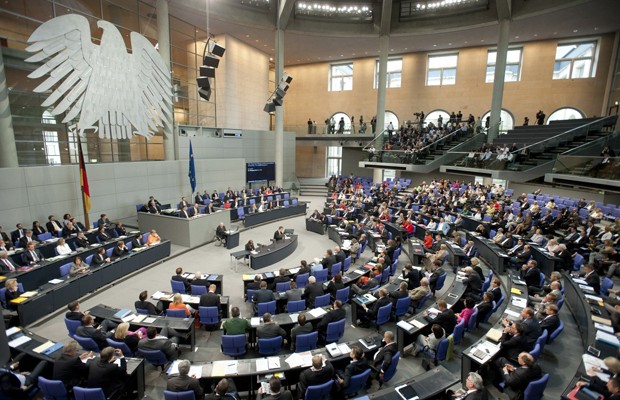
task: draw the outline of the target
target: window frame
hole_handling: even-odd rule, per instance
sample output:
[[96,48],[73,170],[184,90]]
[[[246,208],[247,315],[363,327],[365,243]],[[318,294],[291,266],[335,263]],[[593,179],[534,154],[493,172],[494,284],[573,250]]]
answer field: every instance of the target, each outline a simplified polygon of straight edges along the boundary
[[[330,176],[337,172],[335,175],[340,175],[342,171],[342,146],[326,146],[326,166],[325,170],[328,176]],[[338,167],[337,166],[337,171],[330,170],[330,162],[337,163]],[[337,154],[332,154],[331,155],[332,151]]]
[[[585,44],[593,44],[594,46],[592,57],[554,58],[554,67],[552,75],[552,80],[579,79],[595,78],[598,60],[600,45],[600,38],[585,38],[583,39],[560,41],[559,40],[556,46],[556,54],[558,48],[561,46],[580,45]],[[585,77],[575,77],[573,76],[575,61],[581,61],[584,60],[591,60],[589,75]],[[560,77],[555,78],[555,65],[559,62],[569,62],[569,76],[564,78]]]
[[[427,62],[426,75],[425,86],[449,86],[456,85],[458,69],[459,52],[458,51],[454,52],[429,53],[427,56]],[[432,58],[445,57],[449,57],[452,56],[456,56],[456,62],[454,66],[447,67],[433,68],[430,67],[431,61]],[[439,71],[439,85],[429,84],[429,75],[431,71]],[[454,70],[454,79],[453,83],[444,83],[445,78],[444,73],[449,70]]]
[[[485,72],[485,83],[494,83],[495,71],[497,60],[497,48],[489,48],[487,52],[487,62]],[[511,65],[517,65],[518,69],[517,75],[517,79],[513,81],[511,80],[506,80],[506,71],[504,77],[504,83],[521,82],[521,77],[523,61],[523,46],[517,46],[513,47],[509,47],[507,52],[518,50],[520,51],[518,63],[506,61],[506,68]],[[495,52],[496,55],[494,64],[489,62],[489,53]],[[495,68],[490,81],[488,79],[488,70],[491,67]]]
[[[342,62],[329,64],[329,72],[328,91],[332,92],[353,91],[353,80],[354,64],[351,60],[351,62]],[[350,66],[351,70],[351,75],[341,75],[333,76],[334,68],[340,66]],[[350,78],[351,83],[350,84],[350,88],[345,88],[346,85],[342,85],[345,78]],[[335,89],[333,84],[333,80],[339,78],[340,82],[340,88]]]
[[[396,57],[394,58],[388,58],[388,67],[391,61],[400,61],[400,69],[397,71],[390,71],[387,67],[386,76],[386,89],[395,88],[402,88],[403,66],[403,57]],[[379,80],[379,64],[380,60],[376,58],[375,67],[375,71],[374,78],[373,89],[377,89]],[[393,74],[400,74],[400,84],[397,86],[390,86],[391,81],[389,76]]]

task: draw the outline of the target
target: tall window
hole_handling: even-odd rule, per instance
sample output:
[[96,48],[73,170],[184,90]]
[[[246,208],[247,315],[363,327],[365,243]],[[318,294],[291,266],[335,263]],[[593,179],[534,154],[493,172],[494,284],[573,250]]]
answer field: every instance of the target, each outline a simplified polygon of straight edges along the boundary
[[335,64],[330,66],[330,84],[329,91],[347,91],[352,90],[353,76],[353,63],[348,63],[346,64]]
[[[504,133],[509,130],[513,129],[514,125],[514,119],[512,115],[508,110],[502,109],[500,113],[500,118],[499,129],[500,133]],[[490,115],[490,111],[489,111],[483,115],[482,120],[483,127],[486,127],[486,120]]]
[[[47,163],[51,165],[61,164],[60,147],[58,135],[58,132],[54,130],[46,130],[45,127],[42,133],[44,143],[44,147]],[[44,111],[42,116],[41,123],[45,125],[52,125],[56,124],[55,118],[48,110]]]
[[334,175],[338,176],[341,174],[342,154],[342,146],[329,146],[327,149],[327,176],[331,176]]
[[[517,49],[508,49],[507,55],[505,77],[505,82],[515,82],[520,81],[520,73],[522,54],[522,48]],[[486,83],[490,83],[494,82],[495,69],[497,54],[497,50],[489,50],[487,58],[486,79]]]
[[595,76],[595,59],[597,44],[594,40],[589,42],[583,42],[558,44],[556,51],[556,57],[554,66],[553,79],[567,79],[590,78]]
[[[396,59],[388,60],[387,65],[386,88],[401,88],[402,68],[402,59]],[[379,76],[379,60],[377,60],[375,67],[375,72],[374,89],[378,88]]]
[[566,108],[561,108],[553,112],[549,116],[547,120],[547,125],[552,121],[559,120],[567,120],[580,119],[586,116],[580,111],[574,108],[568,107],[564,107]]
[[458,58],[458,54],[445,54],[443,55],[428,55],[428,62],[427,85],[428,86],[454,85],[456,81],[456,75]]

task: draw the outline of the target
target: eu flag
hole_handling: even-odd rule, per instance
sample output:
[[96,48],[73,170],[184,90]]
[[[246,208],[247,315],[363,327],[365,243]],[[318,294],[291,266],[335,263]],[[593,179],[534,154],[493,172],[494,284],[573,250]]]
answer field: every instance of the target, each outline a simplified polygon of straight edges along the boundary
[[190,185],[192,190],[192,194],[195,192],[196,184],[195,168],[194,161],[193,150],[191,141],[190,139],[189,156],[189,170],[188,177],[189,175]]

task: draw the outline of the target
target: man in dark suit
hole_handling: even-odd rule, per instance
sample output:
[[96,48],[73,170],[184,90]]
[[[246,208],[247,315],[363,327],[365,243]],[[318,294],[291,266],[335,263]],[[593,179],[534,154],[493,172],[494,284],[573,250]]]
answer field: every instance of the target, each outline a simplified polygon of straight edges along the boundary
[[482,281],[478,273],[471,267],[467,267],[462,270],[466,275],[466,278],[462,282],[467,285],[464,293],[464,297],[471,297],[477,300],[480,298],[480,294],[482,287]]
[[194,217],[200,215],[201,213],[201,211],[198,203],[195,203],[193,207],[191,207],[189,211],[189,215],[190,217]]
[[5,251],[1,251],[0,254],[0,271],[3,273],[7,273],[16,271],[19,266],[14,263],[12,259],[8,257],[8,253]]
[[22,255],[22,260],[24,264],[33,265],[45,260],[43,255],[40,250],[35,248],[35,242],[29,242],[25,250]]
[[342,303],[339,299],[333,302],[333,309],[327,312],[323,317],[319,323],[317,324],[316,328],[322,341],[325,337],[328,324],[332,322],[336,322],[346,318],[346,311],[342,307]]
[[255,292],[253,299],[255,311],[256,312],[258,308],[258,304],[268,302],[274,300],[274,293],[268,289],[268,285],[266,281],[260,281],[260,289]]
[[293,396],[290,390],[282,390],[281,382],[279,378],[274,376],[275,377],[270,378],[269,383],[269,389],[271,394],[267,396],[263,396],[262,386],[259,390],[259,393],[257,397],[258,400],[293,400]]
[[306,317],[304,311],[298,314],[297,322],[298,320],[298,325],[291,329],[291,351],[295,351],[296,339],[298,335],[302,335],[310,333],[314,331],[312,324],[306,321]]
[[404,281],[402,281],[399,286],[399,288],[395,291],[390,292],[388,296],[391,300],[394,306],[395,307],[398,300],[400,299],[408,296],[408,282]]
[[0,226],[0,239],[7,243],[8,245],[10,242],[11,246],[13,244],[10,239],[9,235],[5,232],[3,230],[2,226]]
[[177,348],[178,337],[169,338],[168,327],[163,328],[160,334],[158,336],[156,327],[151,326],[147,328],[147,337],[140,340],[138,344],[138,349],[149,350],[161,350],[166,356],[169,361],[177,359],[179,355]]
[[190,216],[189,211],[187,206],[184,206],[180,209],[178,217],[179,216],[181,218],[188,219]]
[[509,259],[509,263],[514,266],[525,263],[531,258],[532,254],[530,246],[526,244],[521,251],[517,252],[514,256]]
[[336,263],[336,258],[333,253],[332,249],[328,249],[324,255],[323,259],[320,262],[324,269],[328,269],[329,270],[332,265]]
[[13,246],[9,241],[5,241],[1,239],[0,240],[0,251],[10,251],[13,247]]
[[441,326],[445,331],[447,336],[448,335],[452,334],[456,325],[456,318],[455,314],[453,310],[448,308],[445,300],[441,299],[437,301],[437,306],[440,312],[434,319],[433,323]]
[[123,240],[119,240],[113,250],[112,255],[113,259],[117,259],[123,256],[127,253],[129,252],[129,250]]
[[96,343],[99,349],[105,349],[108,345],[106,339],[112,337],[113,333],[111,332],[106,332],[102,326],[95,328],[94,324],[94,320],[92,316],[86,313],[82,318],[82,325],[76,329],[76,335],[88,338],[92,338]]
[[541,331],[540,324],[538,320],[535,316],[535,310],[529,307],[525,307],[521,312],[521,316],[522,318],[521,322],[524,326],[523,335],[525,338],[530,350],[534,347],[536,341],[540,335]]
[[557,329],[560,325],[560,320],[557,314],[559,310],[558,309],[557,305],[553,304],[548,304],[545,309],[546,316],[540,322],[540,326],[541,332],[547,330],[549,335]]
[[62,224],[55,220],[55,216],[54,215],[50,215],[49,217],[48,215],[48,222],[46,223],[46,227],[48,232],[52,233],[52,235],[56,235],[57,233],[58,232],[62,230]]
[[408,290],[414,289],[420,285],[420,281],[421,277],[420,270],[413,268],[412,263],[409,262],[404,265],[402,273],[403,278],[408,281]]
[[440,276],[445,273],[445,272],[441,266],[442,261],[438,260],[434,260],[431,266],[431,274],[429,278],[429,285],[430,289],[434,294],[435,290],[437,281]]
[[314,355],[312,358],[312,366],[300,373],[297,393],[299,398],[304,398],[307,387],[323,384],[333,379],[334,373],[334,369],[329,360],[324,359],[322,355]]
[[262,278],[261,274],[256,274],[254,277],[253,281],[247,284],[246,289],[247,290],[258,290],[260,289],[260,285]]
[[20,238],[19,243],[20,247],[25,248],[27,247],[28,243],[33,242],[36,244],[37,243],[35,239],[33,238],[33,234],[32,230],[27,230],[25,235],[24,236]]
[[307,308],[314,308],[315,298],[318,296],[324,295],[324,291],[322,283],[317,283],[315,277],[311,276],[308,280],[308,284],[304,291],[303,297],[306,301]]
[[504,328],[500,341],[501,348],[498,355],[509,360],[516,360],[520,353],[529,351],[531,348],[528,344],[526,339],[523,335],[524,329],[524,325],[520,322],[515,322],[511,325],[509,325]]
[[341,249],[340,246],[335,246],[334,251],[334,255],[336,260],[336,264],[338,262],[344,262],[344,260],[346,257],[345,251]]
[[380,308],[387,305],[391,305],[391,301],[388,295],[387,289],[381,288],[378,292],[379,298],[372,304],[368,308],[365,303],[361,306],[364,312],[360,313],[360,326],[365,327],[363,326],[370,327],[371,325],[371,321],[377,320],[376,319]]
[[147,310],[149,315],[160,315],[163,310],[163,305],[160,300],[157,305],[152,304],[151,302],[147,301],[148,296],[148,292],[146,290],[139,293],[139,300],[134,303],[134,307]]
[[178,209],[182,209],[184,207],[189,207],[189,203],[187,201],[185,197],[182,197],[180,202],[178,204]]
[[597,274],[592,264],[584,264],[584,274],[581,275],[586,282],[588,286],[591,286],[596,294],[600,294],[600,278]]
[[[121,350],[110,347],[106,347],[101,351],[99,361],[90,363],[87,383],[87,387],[98,387],[102,388],[105,396],[108,397],[115,392],[120,392],[124,391],[127,380],[127,373],[126,375],[127,364],[125,359]],[[115,364],[116,358],[120,358],[120,367]]]
[[[508,389],[515,394],[522,392],[527,387],[530,382],[540,379],[543,374],[541,368],[536,363],[533,357],[526,352],[522,352],[517,356],[518,366],[514,366],[508,359],[502,357],[495,361],[500,370],[494,383],[496,384],[502,381],[506,384],[504,390]],[[514,398],[519,397],[509,395],[510,398]]]
[[477,319],[477,324],[481,322],[484,317],[493,309],[493,297],[491,293],[487,292],[486,291],[483,295],[483,301],[477,305],[478,312]]
[[277,230],[274,232],[273,239],[277,242],[284,240],[285,237],[284,228],[283,226],[279,226]]
[[478,373],[474,372],[470,372],[467,377],[464,385],[465,387],[463,393],[459,395],[455,394],[452,390],[447,390],[446,393],[447,394],[446,398],[449,398],[453,400],[488,400],[488,394],[484,386],[484,382],[482,377]]
[[286,331],[273,321],[270,313],[265,313],[262,317],[263,324],[259,325],[256,329],[256,334],[257,338],[272,338],[280,336],[283,338],[286,336]]
[[97,252],[94,256],[92,260],[92,267],[98,267],[108,262],[110,262],[110,258],[106,256],[106,251],[104,247],[98,247]]
[[110,226],[110,222],[106,214],[101,214],[99,219],[98,222],[99,227],[109,228]]
[[385,373],[391,365],[393,356],[398,350],[398,348],[392,331],[385,331],[383,337],[383,344],[381,348],[376,352],[373,360],[372,365],[377,372],[375,378],[382,382]]
[[228,235],[227,230],[223,222],[220,222],[220,223],[216,229],[216,237],[220,239],[225,246],[226,243],[226,239],[227,241]]
[[189,373],[191,366],[191,362],[188,360],[181,360],[178,365],[178,374],[173,374],[168,377],[167,382],[167,390],[174,392],[193,391],[195,400],[202,400],[204,395],[200,382],[194,377],[190,377]]
[[520,271],[520,277],[526,284],[529,287],[541,288],[540,279],[540,271],[537,266],[537,260],[528,260],[527,264],[523,265]]
[[370,368],[367,360],[364,356],[364,353],[361,348],[357,345],[352,345],[351,350],[349,354],[351,358],[351,362],[346,366],[344,372],[340,374],[337,374],[337,384],[339,389],[342,390],[346,389],[349,387],[352,376],[360,374],[364,372]]
[[500,246],[504,248],[505,249],[511,249],[514,245],[514,240],[511,232],[507,232],[505,236],[498,244]]
[[68,222],[67,225],[64,226],[62,230],[62,236],[65,238],[70,237],[70,236],[78,233],[78,229],[74,226],[72,222]]
[[85,248],[89,247],[90,244],[88,240],[83,232],[79,232],[77,235],[75,243],[78,248]]
[[62,355],[54,361],[53,372],[53,379],[62,381],[67,389],[68,390],[75,386],[80,386],[84,384],[88,376],[89,366],[83,361],[94,354],[91,352],[86,352],[77,357],[78,344],[72,339],[68,344],[64,346]]
[[183,270],[181,267],[177,267],[175,271],[175,275],[171,277],[171,280],[176,281],[182,282],[184,285],[187,294],[191,292],[191,284],[189,280],[187,278],[183,277]]
[[199,192],[196,192],[195,201],[195,203],[202,204],[204,204],[204,199],[203,195]]
[[220,295],[216,294],[216,284],[211,284],[208,289],[208,292],[200,296],[200,306],[205,307],[219,307],[220,303]]
[[283,268],[280,268],[278,272],[278,276],[275,277],[270,289],[274,291],[276,290],[277,284],[277,283],[281,283],[290,282],[291,280],[290,276],[287,275],[287,270]]
[[191,282],[191,286],[203,286],[207,288],[211,285],[211,281],[207,279],[205,279],[209,277],[207,275],[203,275],[200,271],[196,271],[194,279]]

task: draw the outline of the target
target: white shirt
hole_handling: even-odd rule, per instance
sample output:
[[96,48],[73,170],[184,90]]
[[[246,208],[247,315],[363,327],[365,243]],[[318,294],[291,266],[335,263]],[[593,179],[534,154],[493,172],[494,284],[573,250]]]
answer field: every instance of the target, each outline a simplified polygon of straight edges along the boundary
[[65,243],[64,245],[58,245],[56,248],[57,253],[60,255],[70,254],[72,251],[68,244]]

